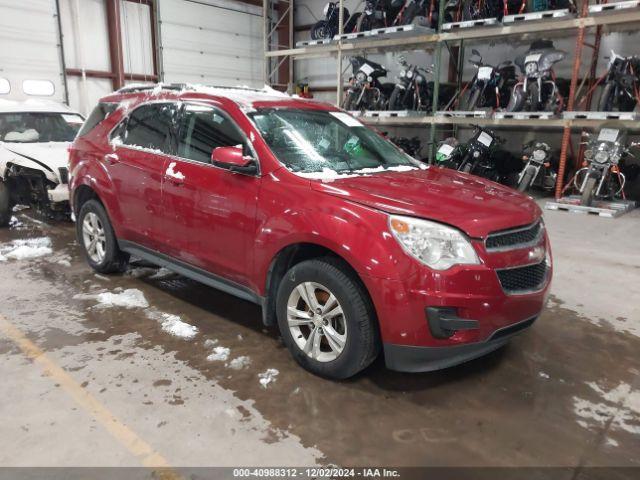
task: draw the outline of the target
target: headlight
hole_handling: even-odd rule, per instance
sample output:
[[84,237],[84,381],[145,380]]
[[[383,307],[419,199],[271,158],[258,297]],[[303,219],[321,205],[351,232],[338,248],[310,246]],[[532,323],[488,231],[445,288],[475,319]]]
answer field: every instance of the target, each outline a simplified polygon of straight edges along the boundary
[[410,70],[406,72],[406,74],[408,78],[412,78],[413,76],[413,71]]
[[546,157],[546,153],[544,150],[538,149],[533,151],[533,156],[534,160],[539,161],[543,161]]
[[399,75],[400,75],[401,78],[404,78],[407,74],[406,70],[401,70]]
[[405,252],[422,263],[435,270],[445,270],[455,265],[462,264],[479,264],[480,262],[472,245],[459,230],[437,223],[425,220],[401,216],[389,216],[389,227],[392,234],[400,244]]
[[585,149],[584,156],[585,158],[589,160],[593,158],[593,151],[590,149],[586,150]]
[[603,163],[607,162],[609,158],[609,153],[606,151],[601,151],[603,150],[599,151],[595,154],[595,161],[599,163]]
[[532,74],[537,72],[538,68],[537,63],[533,62],[532,62],[525,64],[525,72],[528,74]]
[[356,74],[356,78],[358,82],[362,82],[366,81],[367,77],[367,75],[363,72],[357,72]]

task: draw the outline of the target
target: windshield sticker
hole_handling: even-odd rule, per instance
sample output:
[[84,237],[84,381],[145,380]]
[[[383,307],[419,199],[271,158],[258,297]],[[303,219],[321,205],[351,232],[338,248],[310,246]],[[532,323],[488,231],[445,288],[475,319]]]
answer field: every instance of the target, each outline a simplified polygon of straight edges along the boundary
[[493,72],[493,67],[490,67],[484,66],[479,68],[478,72],[477,77],[480,80],[486,80],[490,79]]
[[537,63],[540,59],[542,55],[543,54],[537,53],[539,54],[535,54],[527,55],[525,59],[525,64],[528,63],[533,63],[533,62]]
[[619,133],[619,129],[603,128],[600,131],[598,138],[598,141],[611,142],[615,142],[617,139]]
[[359,70],[366,74],[368,77],[374,70],[374,68],[369,65],[370,64],[364,63],[360,68]]
[[72,124],[82,124],[83,122],[82,118],[77,115],[73,114],[62,114],[62,117],[67,123]]
[[479,136],[478,137],[478,141],[484,145],[488,147],[490,146],[493,140],[493,139],[490,135],[485,132],[481,132]]
[[448,144],[445,144],[441,145],[438,152],[448,156],[449,155],[450,155],[452,151],[453,153],[454,147]]
[[349,127],[364,127],[364,125],[360,122],[351,116],[345,113],[341,112],[329,112],[332,116],[340,121],[344,124]]

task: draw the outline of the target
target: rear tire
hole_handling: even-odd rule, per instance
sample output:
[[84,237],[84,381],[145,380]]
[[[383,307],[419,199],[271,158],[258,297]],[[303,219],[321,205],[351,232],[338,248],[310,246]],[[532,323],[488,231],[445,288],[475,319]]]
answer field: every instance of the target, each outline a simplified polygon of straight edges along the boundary
[[[376,357],[381,349],[374,308],[368,295],[361,283],[356,279],[342,261],[328,257],[300,262],[287,272],[278,289],[276,304],[279,329],[285,344],[293,357],[302,367],[319,376],[334,379],[346,379],[366,368]],[[313,310],[304,297],[309,298],[311,303],[317,302],[318,311],[322,310],[322,305],[329,305],[328,294],[333,295],[342,313],[326,318],[322,315],[308,314]],[[313,346],[309,346],[309,354],[303,351],[312,335],[320,335],[317,349]],[[334,333],[341,333],[339,338],[341,349],[337,356],[330,338],[335,339]],[[323,329],[331,327],[334,334],[330,335]],[[310,286],[311,291],[305,291],[303,286]],[[290,308],[299,313],[291,315]],[[299,286],[306,295],[301,296]],[[336,312],[333,306],[327,310]]]
[[[78,215],[76,226],[76,233],[78,242],[87,261],[91,268],[100,273],[106,274],[123,272],[127,267],[129,260],[129,254],[121,251],[118,246],[117,240],[106,211],[102,204],[96,200],[90,200],[83,204]],[[92,238],[99,237],[99,243],[102,245],[99,250],[100,254],[93,253],[95,245],[92,247]],[[94,224],[97,228],[89,228],[89,219],[94,220]],[[89,233],[88,229],[92,231],[93,235]]]
[[400,88],[395,87],[390,97],[389,102],[389,107],[388,109],[392,111],[405,110],[406,107],[403,103],[403,93],[406,91]]
[[590,176],[587,180],[585,187],[581,195],[581,206],[591,206],[592,204],[595,193],[596,178]]
[[9,186],[2,180],[0,180],[0,227],[7,227],[10,222],[12,214],[11,207],[11,202]]
[[506,108],[506,112],[517,112],[522,111],[523,105],[524,105],[525,95],[521,88],[514,86],[509,102]]
[[320,20],[312,27],[311,32],[311,36],[312,40],[319,40],[327,38],[330,38],[330,36],[327,36],[329,28],[327,20]]

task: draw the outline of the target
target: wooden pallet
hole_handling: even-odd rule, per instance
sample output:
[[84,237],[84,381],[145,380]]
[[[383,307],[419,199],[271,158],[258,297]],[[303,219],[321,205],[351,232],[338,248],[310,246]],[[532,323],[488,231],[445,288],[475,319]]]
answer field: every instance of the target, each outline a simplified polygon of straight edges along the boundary
[[640,8],[640,0],[632,0],[630,1],[626,1],[611,3],[595,5],[589,5],[588,10],[590,15],[594,15],[606,13],[615,12],[622,10]]
[[602,112],[580,111],[573,111],[571,112],[565,112],[562,114],[562,118],[572,120],[576,119],[599,120],[628,120],[633,121],[638,119],[639,117],[638,113],[632,112]]
[[457,22],[444,23],[442,26],[443,31],[451,31],[469,28],[495,26],[499,26],[500,24],[496,18],[488,18],[486,19],[472,20]]
[[573,213],[598,215],[607,218],[616,218],[636,208],[636,202],[626,200],[608,201],[594,200],[593,206],[584,206],[580,205],[580,197],[573,195],[572,196],[564,197],[556,201],[550,201],[546,203],[545,208],[549,210],[564,210]]
[[552,10],[519,14],[508,15],[504,16],[502,22],[506,25],[510,25],[520,23],[545,20],[546,21],[564,19],[571,17],[575,17],[575,14],[571,14],[568,9],[561,9],[559,10]]

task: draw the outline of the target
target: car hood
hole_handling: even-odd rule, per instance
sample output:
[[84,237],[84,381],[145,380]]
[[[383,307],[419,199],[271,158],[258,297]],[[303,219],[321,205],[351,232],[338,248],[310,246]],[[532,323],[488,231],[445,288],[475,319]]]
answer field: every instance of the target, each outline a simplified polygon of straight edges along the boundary
[[41,168],[50,170],[57,173],[59,168],[68,166],[68,149],[70,142],[27,143],[7,142],[2,142],[0,145],[6,150],[22,159],[29,160]]
[[352,176],[326,181],[311,181],[311,188],[318,191],[377,209],[388,213],[419,217],[451,225],[462,230],[472,237],[478,238],[485,237],[488,233],[533,223],[541,214],[540,208],[529,198],[511,189],[478,177],[443,168],[431,167],[424,170],[414,170],[403,172],[385,172],[372,175]]

